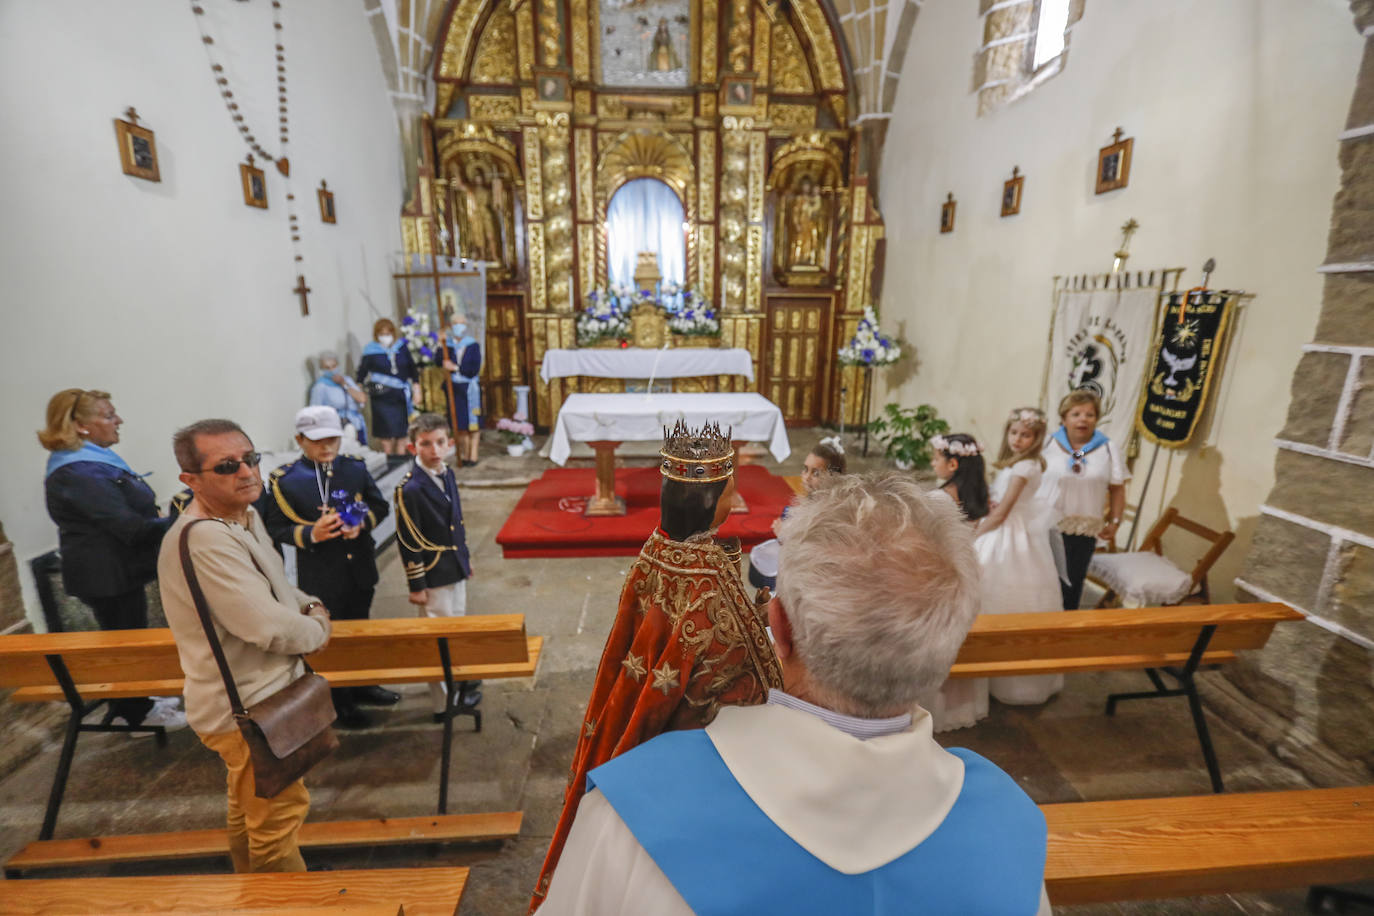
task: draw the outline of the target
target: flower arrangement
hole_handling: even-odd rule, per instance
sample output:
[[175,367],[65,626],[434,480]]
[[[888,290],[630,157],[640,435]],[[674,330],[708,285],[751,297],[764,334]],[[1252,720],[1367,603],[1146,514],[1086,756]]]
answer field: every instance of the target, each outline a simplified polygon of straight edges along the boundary
[[578,314],[576,321],[576,338],[579,346],[586,346],[607,338],[620,338],[629,333],[630,325],[628,311],[630,306],[624,303],[622,295],[617,291],[599,288],[587,293],[585,308]]
[[864,316],[860,321],[855,335],[846,346],[838,351],[840,365],[869,367],[891,365],[901,357],[901,346],[897,341],[881,332],[872,306],[865,306]]
[[689,291],[683,294],[682,305],[676,310],[670,310],[668,324],[671,332],[685,336],[718,336],[721,332],[721,326],[714,310],[697,295]]
[[525,443],[535,432],[533,425],[527,421],[510,418],[499,419],[496,427],[506,445],[513,445]]
[[437,330],[431,329],[429,316],[426,312],[413,308],[402,318],[400,333],[405,340],[413,360],[420,368],[438,365],[442,360],[442,351]]

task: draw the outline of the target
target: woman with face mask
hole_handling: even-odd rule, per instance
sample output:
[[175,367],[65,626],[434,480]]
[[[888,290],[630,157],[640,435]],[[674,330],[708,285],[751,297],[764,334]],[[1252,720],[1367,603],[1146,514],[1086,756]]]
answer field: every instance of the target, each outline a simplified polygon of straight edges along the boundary
[[480,437],[480,424],[481,408],[480,377],[482,362],[481,347],[469,329],[467,316],[459,313],[450,315],[448,326],[444,332],[444,351],[443,368],[451,374],[454,415],[456,419],[457,458],[465,468],[477,465]]
[[318,370],[316,379],[310,391],[309,406],[327,406],[333,408],[345,424],[353,426],[360,444],[367,445],[367,426],[362,410],[367,401],[367,396],[359,385],[340,368],[338,355],[329,349],[320,353],[317,360]]
[[418,373],[404,338],[398,337],[394,323],[383,317],[374,324],[372,341],[364,346],[356,377],[368,394],[372,409],[371,428],[374,449],[390,455],[405,455],[408,419],[419,399]]

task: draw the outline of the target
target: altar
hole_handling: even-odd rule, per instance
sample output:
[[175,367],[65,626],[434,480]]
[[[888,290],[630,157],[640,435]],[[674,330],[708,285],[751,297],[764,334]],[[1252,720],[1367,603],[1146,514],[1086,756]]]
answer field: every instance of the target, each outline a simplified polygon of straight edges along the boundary
[[563,404],[547,448],[549,459],[562,466],[570,457],[572,441],[586,442],[596,453],[597,493],[587,504],[587,516],[624,514],[624,504],[614,494],[615,448],[623,441],[661,441],[664,429],[681,420],[694,428],[713,421],[730,430],[731,439],[737,446],[750,441],[764,442],[775,459],[783,462],[791,452],[783,416],[778,406],[757,393],[604,394],[571,394]]
[[751,382],[755,379],[752,359],[748,350],[741,348],[680,348],[656,349],[629,347],[612,348],[549,349],[545,352],[540,371],[541,377],[546,383],[555,378],[581,377],[611,379],[669,379],[727,375],[741,375]]

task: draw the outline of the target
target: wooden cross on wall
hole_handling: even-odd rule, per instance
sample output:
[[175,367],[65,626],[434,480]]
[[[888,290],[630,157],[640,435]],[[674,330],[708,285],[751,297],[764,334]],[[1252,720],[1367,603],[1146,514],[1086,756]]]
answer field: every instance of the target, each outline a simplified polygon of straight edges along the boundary
[[303,275],[298,275],[298,281],[297,286],[291,291],[299,295],[301,302],[301,312],[302,316],[309,316],[309,308],[307,294],[311,292],[311,288],[305,285],[305,281]]

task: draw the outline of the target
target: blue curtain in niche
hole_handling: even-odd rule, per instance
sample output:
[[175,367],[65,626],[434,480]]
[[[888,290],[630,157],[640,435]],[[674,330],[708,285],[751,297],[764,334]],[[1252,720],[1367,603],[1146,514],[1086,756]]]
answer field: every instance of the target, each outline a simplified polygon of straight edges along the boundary
[[664,282],[683,283],[685,275],[685,257],[684,212],[682,202],[666,183],[653,178],[641,178],[626,182],[612,197],[607,207],[608,269],[610,284],[632,286],[637,257],[640,251],[653,251],[657,254],[659,267]]

